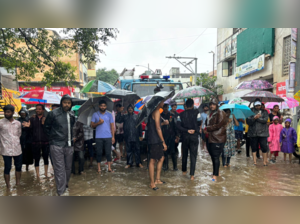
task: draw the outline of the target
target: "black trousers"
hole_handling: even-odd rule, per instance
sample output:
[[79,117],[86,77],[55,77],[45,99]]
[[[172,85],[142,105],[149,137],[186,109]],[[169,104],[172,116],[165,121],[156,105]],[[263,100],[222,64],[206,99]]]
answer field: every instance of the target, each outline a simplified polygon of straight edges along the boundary
[[38,143],[33,143],[32,146],[33,156],[35,164],[35,167],[39,167],[39,162],[42,154],[43,159],[44,161],[44,165],[48,165],[49,163],[49,155],[50,151],[49,146],[48,144]]
[[138,165],[141,164],[140,149],[139,141],[133,142],[132,141],[130,142],[126,141],[126,145],[127,159],[127,165],[133,166],[133,154],[135,157],[136,166],[140,166]]
[[[251,141],[249,137],[246,135],[248,134],[246,131],[245,135],[246,143],[246,156],[249,157],[250,157],[250,151]],[[260,156],[260,153],[258,149],[256,153],[257,158],[261,157]]]
[[215,176],[219,176],[220,159],[220,155],[222,154],[225,143],[209,143],[207,146],[209,153],[210,154],[213,166],[213,175]]
[[168,148],[167,151],[164,151],[164,160],[163,167],[164,169],[168,169],[168,163],[169,159],[168,156],[171,155],[173,165],[173,169],[177,169],[177,157],[176,152],[177,154],[177,149],[175,141],[176,137],[174,136],[170,136],[172,137],[165,138],[165,141]]
[[193,176],[194,176],[196,165],[197,154],[199,141],[198,139],[198,135],[192,135],[188,134],[183,136],[183,140],[182,144],[183,148],[182,163],[182,171],[185,172],[187,171],[187,162],[188,152],[190,149],[190,163],[191,161],[190,168],[190,175]]
[[261,150],[263,153],[267,153],[268,152],[267,137],[252,137],[250,138],[251,142],[252,153],[259,152],[259,144],[261,148]]

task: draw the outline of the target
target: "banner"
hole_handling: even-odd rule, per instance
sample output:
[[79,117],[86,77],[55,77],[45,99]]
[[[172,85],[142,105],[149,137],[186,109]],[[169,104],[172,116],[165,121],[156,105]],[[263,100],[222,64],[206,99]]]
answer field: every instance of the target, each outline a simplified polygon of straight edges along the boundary
[[[52,87],[47,91],[54,92],[59,95],[62,96],[67,94],[71,96],[71,92],[73,92],[75,91],[74,88],[65,86],[60,86],[62,87]],[[44,87],[28,86],[19,86],[19,91],[22,95],[23,94],[33,91],[40,90],[45,91],[45,89]]]
[[257,58],[254,59],[250,62],[248,62],[237,67],[236,68],[236,74],[235,72],[236,79],[243,77],[250,74],[261,70],[264,69],[264,64],[265,54],[261,55]]
[[294,90],[295,84],[295,75],[296,63],[294,62],[290,62],[289,67],[289,88],[292,90]]
[[297,40],[297,28],[291,28],[291,34],[292,40],[298,41]]
[[234,34],[232,37],[232,42],[231,40],[232,44],[231,53],[234,54],[237,52],[237,39],[238,33]]
[[279,82],[281,83],[277,83],[276,88],[276,95],[280,96],[281,97],[286,97],[286,82]]

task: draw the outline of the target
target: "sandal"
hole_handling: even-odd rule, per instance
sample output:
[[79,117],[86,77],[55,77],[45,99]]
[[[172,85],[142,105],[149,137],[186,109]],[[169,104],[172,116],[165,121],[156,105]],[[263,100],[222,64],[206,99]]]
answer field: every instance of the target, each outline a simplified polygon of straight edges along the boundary
[[152,185],[148,186],[153,189],[152,190],[156,191],[156,190],[160,189],[157,187],[152,188],[151,186]]
[[156,182],[159,181],[162,183],[156,183],[159,184],[165,184],[166,182],[160,180],[156,180]]
[[101,174],[101,170],[99,171],[98,169],[97,173],[100,174]]

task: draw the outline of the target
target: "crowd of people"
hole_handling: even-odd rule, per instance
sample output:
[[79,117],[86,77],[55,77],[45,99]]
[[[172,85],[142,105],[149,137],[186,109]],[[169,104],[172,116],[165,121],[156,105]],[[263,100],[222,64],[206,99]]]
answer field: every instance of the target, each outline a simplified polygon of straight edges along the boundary
[[[274,107],[271,113],[265,109],[263,103],[257,99],[251,109],[254,114],[246,119],[236,118],[230,109],[221,110],[217,98],[211,98],[210,102],[204,105],[201,113],[194,106],[194,101],[190,99],[185,100],[185,110],[179,114],[176,110],[178,105],[174,101],[169,112],[170,105],[161,100],[156,109],[148,116],[145,137],[141,126],[137,126],[138,115],[134,113],[134,105],[129,105],[125,114],[122,104],[116,105],[116,113],[107,110],[107,103],[104,99],[99,102],[99,110],[93,114],[90,124],[84,124],[80,122],[71,110],[72,102],[70,96],[66,95],[61,98],[61,104],[52,109],[45,118],[45,105],[37,104],[35,116],[29,117],[26,110],[20,110],[18,121],[13,118],[15,108],[11,105],[4,106],[5,119],[0,120],[0,151],[4,161],[4,176],[6,187],[10,188],[10,174],[13,158],[15,167],[16,185],[20,184],[23,163],[28,171],[28,166],[34,164],[37,178],[40,176],[39,163],[42,156],[44,163],[44,176],[48,177],[49,158],[53,167],[57,191],[57,195],[63,195],[67,191],[71,173],[76,174],[75,163],[78,157],[78,174],[84,174],[85,152],[88,148],[89,162],[89,168],[93,168],[93,159],[96,158],[97,164],[97,173],[101,173],[102,154],[105,154],[108,168],[108,172],[114,173],[112,163],[125,157],[127,160],[125,170],[130,168],[135,164],[139,168],[143,168],[141,157],[141,151],[140,142],[145,138],[147,143],[147,167],[149,171],[150,181],[149,187],[154,190],[158,190],[158,185],[167,183],[161,179],[161,170],[169,171],[169,155],[171,158],[174,171],[178,171],[177,161],[178,157],[178,146],[181,141],[182,171],[183,176],[187,174],[188,155],[190,155],[190,179],[194,181],[199,144],[199,137],[202,141],[201,148],[209,153],[212,163],[212,181],[217,181],[220,165],[220,158],[224,167],[230,167],[231,158],[237,153],[241,153],[241,143],[244,138],[246,142],[246,156],[250,158],[250,145],[252,152],[254,166],[260,156],[259,152],[261,149],[264,167],[270,162],[275,163],[279,152],[284,153],[284,161],[288,153],[290,162],[296,145],[300,143],[295,130],[291,126],[291,118],[287,118],[284,122],[278,106]],[[112,161],[112,153],[116,153],[116,158]],[[95,151],[92,143],[96,145]]]

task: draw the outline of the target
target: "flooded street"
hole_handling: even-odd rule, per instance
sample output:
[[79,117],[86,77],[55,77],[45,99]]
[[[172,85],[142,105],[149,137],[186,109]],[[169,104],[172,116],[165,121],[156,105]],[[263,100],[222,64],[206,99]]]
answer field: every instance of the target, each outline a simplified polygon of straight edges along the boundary
[[[158,185],[159,191],[154,191],[149,188],[149,176],[146,167],[146,162],[143,162],[144,169],[134,167],[129,169],[125,169],[126,161],[117,162],[113,164],[114,173],[107,172],[107,166],[102,163],[102,174],[98,175],[96,171],[96,164],[94,161],[94,167],[89,169],[87,160],[85,164],[85,174],[79,175],[72,175],[69,184],[69,195],[72,196],[244,196],[293,196],[300,195],[300,167],[299,160],[294,157],[292,163],[282,161],[284,160],[281,152],[278,158],[276,164],[270,164],[266,167],[263,166],[262,158],[257,161],[257,166],[253,165],[252,158],[246,158],[244,147],[242,153],[233,157],[230,168],[220,168],[220,176],[217,182],[212,182],[210,174],[212,173],[212,167],[209,154],[199,149],[194,182],[189,180],[189,175],[183,176],[181,170],[181,159],[178,157],[178,165],[179,171],[162,171],[161,179],[167,183],[164,185]],[[3,196],[57,196],[56,192],[54,176],[47,178],[42,176],[37,180],[33,165],[31,165],[30,170],[26,173],[24,165],[21,180],[21,186],[15,188],[14,167],[11,172],[11,189],[7,191],[3,176],[0,179],[0,194]],[[0,172],[3,173],[3,160],[1,157],[0,166]],[[169,166],[173,168],[171,159],[169,159]],[[50,164],[50,173],[54,172]],[[43,166],[41,166],[41,175],[43,172]],[[189,170],[189,161],[188,163],[188,172]]]

